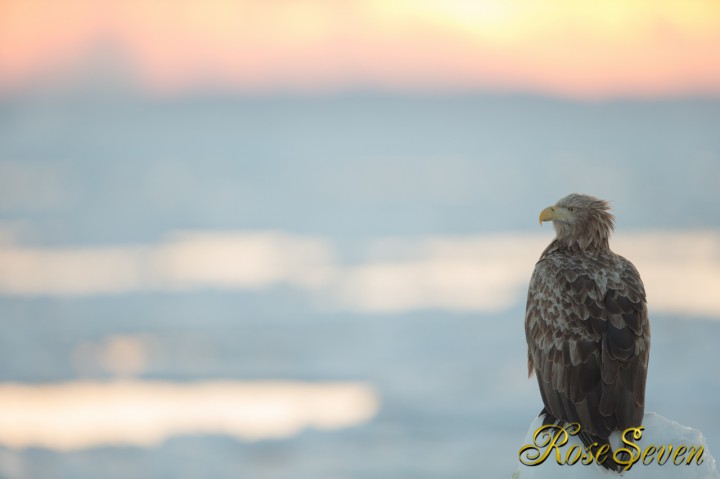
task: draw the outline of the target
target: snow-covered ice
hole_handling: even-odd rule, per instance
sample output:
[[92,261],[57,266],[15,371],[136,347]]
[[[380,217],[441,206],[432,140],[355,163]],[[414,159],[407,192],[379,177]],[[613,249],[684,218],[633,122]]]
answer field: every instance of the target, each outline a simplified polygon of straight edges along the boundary
[[[633,479],[720,479],[714,459],[708,451],[701,431],[680,424],[653,412],[647,412],[644,418],[641,439],[633,440],[631,431],[625,435],[627,442],[623,444],[620,432],[614,433],[610,440],[613,450],[623,447],[631,451],[633,464],[619,476],[595,463],[585,465],[579,461],[573,465],[563,464],[566,457],[577,457],[577,447],[568,456],[568,452],[575,446],[583,447],[582,442],[575,435],[569,435],[566,443],[558,448],[561,461],[556,460],[556,450],[552,449],[546,460],[536,465],[524,465],[519,454],[519,465],[511,479],[557,479],[582,477],[586,479],[618,477]],[[542,419],[538,416],[531,424],[521,446],[534,444],[533,438],[538,428],[542,426]],[[545,446],[542,434],[538,436],[537,446]],[[548,447],[539,447],[541,459]],[[525,463],[530,461],[534,457],[524,454]],[[560,445],[564,437],[561,433],[556,444]],[[686,449],[679,449],[683,445]]]

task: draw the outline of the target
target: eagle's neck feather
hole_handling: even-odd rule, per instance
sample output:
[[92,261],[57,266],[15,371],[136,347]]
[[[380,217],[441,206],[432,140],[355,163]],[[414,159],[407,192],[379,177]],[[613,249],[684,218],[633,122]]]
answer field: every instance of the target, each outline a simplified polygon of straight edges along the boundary
[[576,254],[592,256],[597,256],[611,252],[607,237],[604,241],[594,242],[583,241],[583,239],[571,240],[556,237],[547,248],[548,252],[553,251],[563,251]]
[[562,249],[577,252],[584,252],[590,254],[598,254],[610,251],[609,242],[609,237],[613,230],[613,216],[606,212],[597,211],[588,221],[578,225],[571,225],[560,222],[554,222],[554,227],[556,231],[556,237],[554,241],[555,249]]

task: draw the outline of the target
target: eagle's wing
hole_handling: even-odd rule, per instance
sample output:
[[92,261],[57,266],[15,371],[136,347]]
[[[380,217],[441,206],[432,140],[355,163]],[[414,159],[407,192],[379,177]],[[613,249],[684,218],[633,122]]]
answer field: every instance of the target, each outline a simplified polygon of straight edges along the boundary
[[606,439],[613,430],[640,425],[644,414],[644,394],[649,352],[649,328],[644,288],[638,272],[630,262],[617,255],[605,264],[583,264],[587,259],[548,253],[537,263],[529,288],[525,322],[530,374],[535,371],[545,407],[551,415],[568,422],[579,422],[584,431]]

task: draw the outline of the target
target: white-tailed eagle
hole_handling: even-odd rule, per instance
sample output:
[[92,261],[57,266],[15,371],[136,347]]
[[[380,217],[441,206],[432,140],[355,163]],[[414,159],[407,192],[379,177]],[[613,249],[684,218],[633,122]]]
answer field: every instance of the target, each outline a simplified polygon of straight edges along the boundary
[[[542,254],[534,269],[528,291],[525,322],[529,375],[536,374],[544,406],[545,424],[557,421],[581,424],[580,438],[586,446],[607,444],[609,435],[614,431],[640,426],[644,415],[645,391],[650,342],[650,332],[644,287],[638,272],[631,262],[609,250],[609,237],[614,227],[614,218],[606,201],[582,194],[572,194],[540,212],[540,222],[552,221],[557,235]],[[610,453],[603,467],[619,470]]]

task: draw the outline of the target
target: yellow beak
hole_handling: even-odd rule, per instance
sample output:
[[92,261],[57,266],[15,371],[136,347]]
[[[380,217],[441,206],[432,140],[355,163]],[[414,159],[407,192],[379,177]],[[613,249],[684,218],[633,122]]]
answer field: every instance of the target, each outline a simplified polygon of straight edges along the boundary
[[539,220],[540,224],[541,224],[546,221],[551,221],[555,219],[556,219],[556,208],[555,206],[551,206],[542,210],[539,216]]

